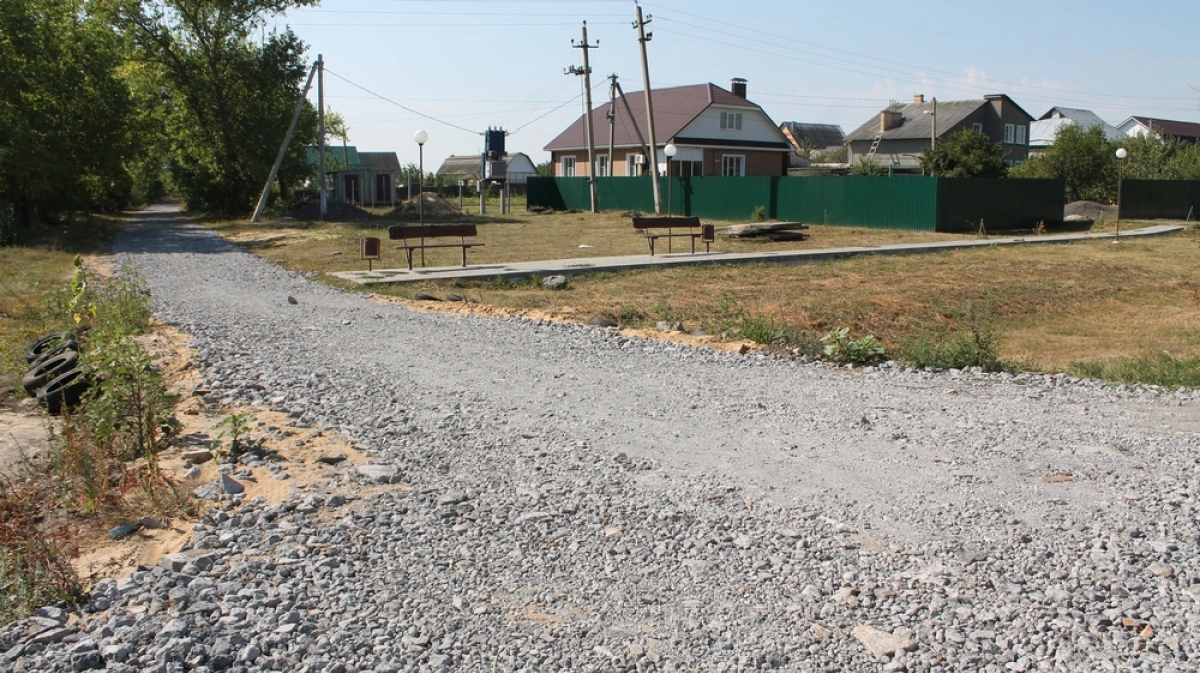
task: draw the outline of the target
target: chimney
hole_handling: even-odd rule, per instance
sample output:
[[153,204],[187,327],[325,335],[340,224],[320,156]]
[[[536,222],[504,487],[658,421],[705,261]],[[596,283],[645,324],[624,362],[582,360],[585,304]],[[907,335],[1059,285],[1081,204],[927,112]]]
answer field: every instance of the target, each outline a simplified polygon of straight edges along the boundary
[[879,132],[882,133],[899,126],[902,119],[902,114],[896,110],[889,109],[880,112],[880,127]]
[[742,99],[746,99],[747,93],[747,80],[743,78],[733,78],[731,81],[731,90],[734,95]]
[[913,96],[913,103],[918,104],[922,104],[925,102],[925,98],[923,94],[917,94]]

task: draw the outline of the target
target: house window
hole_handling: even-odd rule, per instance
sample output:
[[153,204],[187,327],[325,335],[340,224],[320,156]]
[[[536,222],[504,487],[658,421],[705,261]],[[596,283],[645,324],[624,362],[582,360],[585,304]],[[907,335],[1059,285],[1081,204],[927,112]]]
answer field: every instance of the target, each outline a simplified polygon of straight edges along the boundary
[[1026,145],[1026,138],[1027,128],[1022,125],[1016,127],[1016,144],[1021,145]]
[[644,163],[644,156],[640,154],[631,154],[626,154],[626,176],[638,176],[642,174]]
[[597,156],[597,177],[606,177],[610,176],[609,158],[607,154]]
[[722,160],[722,176],[745,176],[745,159],[744,155],[723,155]]
[[743,113],[722,112],[721,117],[720,128],[723,130],[742,130]]
[[699,177],[704,175],[702,161],[674,161],[672,171],[675,176],[680,177]]
[[575,177],[576,173],[576,159],[572,156],[564,156],[562,159],[562,177]]
[[982,134],[984,131],[983,123],[972,123],[972,130],[978,133]]
[[1004,143],[1014,143],[1015,137],[1015,124],[1006,124],[1004,128]]

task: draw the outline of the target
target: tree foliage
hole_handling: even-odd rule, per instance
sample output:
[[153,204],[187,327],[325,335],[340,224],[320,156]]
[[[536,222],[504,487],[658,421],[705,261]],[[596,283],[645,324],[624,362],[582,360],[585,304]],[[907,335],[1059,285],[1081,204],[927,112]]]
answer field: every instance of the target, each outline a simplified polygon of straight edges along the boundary
[[850,175],[855,176],[862,176],[873,177],[886,176],[888,172],[886,168],[882,167],[879,162],[872,157],[859,157],[850,170]]
[[[112,20],[130,37],[138,58],[161,77],[168,102],[165,124],[170,143],[169,167],[172,179],[190,208],[235,216],[248,212],[272,165],[287,128],[307,70],[303,60],[304,46],[290,30],[270,33],[257,43],[252,38],[269,18],[292,7],[314,4],[315,0],[165,0],[156,4],[131,0],[111,0]],[[291,147],[279,174],[279,185],[291,185],[303,180],[308,173],[305,142],[296,142]],[[315,138],[315,111],[308,107],[295,137]]]
[[121,62],[120,43],[106,24],[70,0],[7,0],[0,4],[0,117],[0,208],[12,209],[18,224],[26,226],[64,211],[109,209],[123,206],[130,195],[130,179],[124,165],[135,149],[131,124],[133,113],[129,92],[116,72]]
[[1010,175],[1021,178],[1060,178],[1066,182],[1066,201],[1087,200],[1101,202],[1110,202],[1115,198],[1118,167],[1115,155],[1115,146],[1106,139],[1102,126],[1095,126],[1086,130],[1077,125],[1064,125],[1059,131],[1053,144],[1041,156],[1033,157],[1023,165],[1013,170]]
[[960,178],[987,177],[992,178],[1003,177],[1008,173],[1002,144],[992,142],[985,134],[969,129],[965,129],[951,135],[937,143],[935,148],[924,148],[920,158],[920,164],[923,170],[929,174],[937,177]]

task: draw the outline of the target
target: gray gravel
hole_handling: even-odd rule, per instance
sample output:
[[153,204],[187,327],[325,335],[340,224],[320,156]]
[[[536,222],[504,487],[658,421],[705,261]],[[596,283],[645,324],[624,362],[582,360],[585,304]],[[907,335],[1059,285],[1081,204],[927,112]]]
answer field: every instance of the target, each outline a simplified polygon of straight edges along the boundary
[[[54,608],[0,632],[0,663],[9,670],[231,671],[744,671],[1197,671],[1200,664],[1200,398],[1197,393],[1122,388],[1060,376],[919,372],[891,366],[859,371],[754,355],[739,356],[635,338],[597,327],[422,313],[337,291],[249,256],[161,208],[139,218],[116,245],[149,282],[157,316],[191,334],[213,404],[254,403],[289,413],[299,424],[341,433],[380,465],[369,472],[351,470],[276,507],[221,494],[183,552],[127,578],[101,582],[79,621]],[[358,485],[381,484],[378,494],[355,496]]]

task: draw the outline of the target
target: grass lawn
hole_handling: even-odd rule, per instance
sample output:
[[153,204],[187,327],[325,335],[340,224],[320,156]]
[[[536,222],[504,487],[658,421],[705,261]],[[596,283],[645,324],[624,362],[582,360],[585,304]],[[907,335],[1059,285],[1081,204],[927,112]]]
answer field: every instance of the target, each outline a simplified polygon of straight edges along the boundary
[[[653,327],[659,320],[682,321],[687,327],[738,338],[753,333],[779,334],[780,344],[808,352],[820,349],[820,336],[846,326],[854,337],[874,335],[893,356],[911,353],[916,342],[958,334],[988,337],[1003,364],[1038,371],[1069,371],[1121,378],[1106,367],[1168,353],[1200,382],[1200,229],[1190,225],[1181,235],[1057,245],[976,249],[906,257],[862,257],[809,265],[711,266],[671,268],[577,277],[566,291],[548,291],[533,283],[431,283],[390,287],[373,285],[369,291],[410,297],[417,292],[465,291],[486,305],[516,311],[534,311],[582,321],[602,315],[635,327]],[[470,264],[646,254],[646,243],[632,231],[628,217],[616,212],[531,214],[521,210],[501,217],[494,206],[486,219],[476,217],[483,246],[470,252]],[[228,238],[262,256],[299,271],[324,273],[365,267],[357,253],[360,236],[384,238],[384,266],[402,266],[402,255],[388,246],[386,227],[394,221],[382,217],[354,223],[222,222],[210,224]],[[717,241],[713,249],[730,252],[830,248],[963,239],[964,235],[892,231],[813,225],[810,239],[800,242]],[[429,266],[457,264],[457,249],[427,252]],[[1091,231],[1112,231],[1114,224],[1100,222]],[[1149,225],[1125,221],[1123,230]]]

